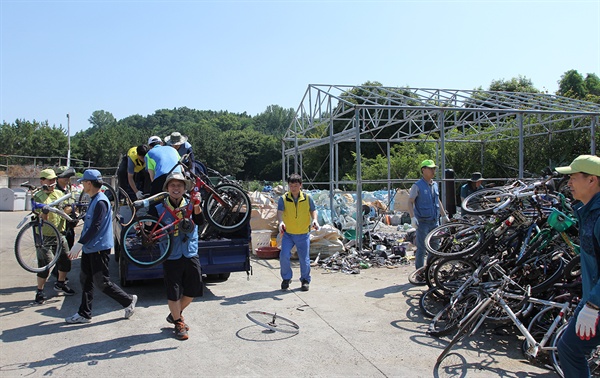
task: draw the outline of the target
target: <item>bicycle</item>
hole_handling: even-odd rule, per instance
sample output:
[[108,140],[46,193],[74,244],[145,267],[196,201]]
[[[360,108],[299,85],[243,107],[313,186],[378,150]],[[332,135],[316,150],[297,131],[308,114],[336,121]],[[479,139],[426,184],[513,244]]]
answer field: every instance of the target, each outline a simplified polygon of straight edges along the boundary
[[[16,236],[14,248],[17,261],[21,267],[30,272],[37,273],[50,270],[56,263],[62,250],[61,234],[54,224],[43,219],[38,211],[47,214],[51,213],[56,214],[63,218],[68,222],[78,222],[84,215],[86,211],[79,211],[79,215],[74,215],[77,213],[77,209],[81,209],[86,206],[75,203],[71,204],[73,217],[67,214],[61,209],[57,207],[65,201],[73,197],[73,193],[69,193],[48,204],[39,203],[34,200],[34,196],[31,197],[31,211],[16,227],[20,230]],[[31,190],[33,194],[43,189],[26,183],[20,185]]]
[[[249,223],[251,216],[251,203],[249,195],[236,183],[218,172],[209,168],[205,168],[210,172],[218,176],[220,180],[219,184],[215,185],[210,183],[210,178],[203,172],[194,173],[190,168],[185,173],[190,176],[194,183],[193,187],[188,193],[200,192],[203,198],[202,205],[204,214],[208,223],[214,228],[220,232],[231,233],[238,231],[244,227]],[[138,208],[150,206],[150,202],[143,203],[139,200],[132,202],[127,196],[123,196],[124,205],[128,207],[132,215],[128,220],[121,223],[123,227],[129,226],[136,218],[136,212]],[[170,170],[173,171],[178,165],[189,168],[188,155],[184,155],[177,164]],[[152,202],[158,202],[154,198]]]
[[271,313],[260,311],[251,311],[246,314],[247,318],[256,324],[268,329],[274,332],[280,332],[293,334],[297,334],[299,331],[299,325],[294,322],[293,321],[275,313]]
[[[505,275],[500,286],[490,295],[476,306],[460,321],[457,332],[449,343],[439,356],[436,363],[439,365],[457,343],[465,337],[472,335],[476,332],[483,323],[491,310],[499,306],[506,314],[526,339],[527,347],[525,351],[526,355],[530,358],[535,359],[541,351],[547,351],[556,354],[556,346],[561,334],[567,325],[566,319],[572,312],[572,306],[570,301],[562,303],[530,297],[528,289],[525,295],[516,295],[508,293],[505,290],[509,284],[516,284],[509,277]],[[559,310],[558,314],[554,318],[552,322],[544,333],[542,338],[539,342],[521,321],[506,302],[505,298],[523,299],[532,304],[536,304]],[[553,355],[553,365],[556,371],[560,374],[561,372],[557,357]],[[551,346],[547,345],[551,340]]]
[[[166,208],[165,212],[159,217],[148,215],[137,217],[137,211],[141,208],[146,208],[153,204],[159,203],[168,197],[168,193],[162,192],[145,199],[131,202],[127,196],[122,197],[131,211],[131,219],[121,222],[124,227],[121,236],[121,243],[123,252],[134,265],[145,268],[151,267],[163,262],[170,256],[173,246],[173,234],[176,228],[183,232],[190,232],[196,226],[192,220],[193,204],[190,200],[187,205],[173,210]],[[221,232],[234,232],[246,226],[250,220],[251,212],[250,197],[236,184],[219,175],[225,182],[214,187],[210,185],[200,176],[204,173],[196,174],[190,171],[188,174],[195,180],[195,184],[189,193],[206,192],[203,202],[203,212],[209,224]],[[168,212],[176,220],[168,224],[164,224],[163,219]],[[186,161],[187,155],[184,155],[178,164]]]

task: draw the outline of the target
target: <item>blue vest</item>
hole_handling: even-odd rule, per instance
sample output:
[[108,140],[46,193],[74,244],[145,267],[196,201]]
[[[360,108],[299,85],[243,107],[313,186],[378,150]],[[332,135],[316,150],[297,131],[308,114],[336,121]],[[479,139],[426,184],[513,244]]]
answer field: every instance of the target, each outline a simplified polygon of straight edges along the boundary
[[[173,233],[173,248],[168,260],[177,260],[183,256],[190,258],[198,255],[198,227],[195,225],[192,232],[186,233],[178,229]],[[155,207],[160,217],[163,212],[165,213],[161,221],[164,224],[169,224],[175,221],[175,219],[165,208],[165,203],[168,199]],[[181,206],[183,206],[187,203],[184,198]],[[169,229],[170,233],[173,230]]]
[[84,223],[82,233],[84,235],[91,226],[94,210],[99,201],[104,201],[107,205],[108,211],[107,216],[103,219],[100,227],[98,233],[95,234],[90,241],[83,246],[83,253],[92,253],[113,248],[113,243],[112,212],[109,200],[103,192],[100,192],[92,198],[84,218]]
[[414,210],[416,218],[420,221],[424,221],[437,222],[440,216],[439,195],[439,190],[438,185],[435,181],[430,185],[422,178],[414,184],[419,188],[419,193],[414,202]]
[[[163,175],[168,173],[178,162],[180,158],[179,153],[173,148],[169,146],[156,146],[147,152],[147,157],[155,161],[156,165],[154,170],[155,172],[155,178]],[[181,172],[181,166],[177,165],[173,172]]]
[[579,224],[580,253],[581,265],[581,274],[583,294],[582,301],[590,301],[595,304],[600,304],[600,206],[600,193],[596,193],[587,204],[577,209],[576,213],[578,218]]

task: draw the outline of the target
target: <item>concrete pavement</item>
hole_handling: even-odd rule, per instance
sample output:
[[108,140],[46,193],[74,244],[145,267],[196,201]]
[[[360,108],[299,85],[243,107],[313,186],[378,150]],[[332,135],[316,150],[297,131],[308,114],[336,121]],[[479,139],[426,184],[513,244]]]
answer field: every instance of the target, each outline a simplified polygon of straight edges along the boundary
[[[499,336],[484,330],[478,336],[456,346],[454,354],[439,369],[434,367],[436,358],[449,340],[431,338],[425,332],[430,322],[419,313],[418,300],[422,288],[410,285],[406,277],[413,269],[408,266],[366,269],[356,276],[330,272],[320,268],[313,269],[310,291],[300,292],[298,264],[294,265],[295,278],[289,291],[280,291],[279,260],[252,260],[253,274],[248,278],[245,273],[233,273],[227,282],[206,283],[205,295],[195,300],[185,312],[186,322],[191,326],[189,341],[180,341],[173,338],[172,326],[165,321],[168,311],[162,281],[142,282],[123,289],[139,297],[136,312],[131,319],[123,319],[123,309],[108,297],[96,291],[93,323],[82,325],[66,325],[64,318],[76,312],[80,302],[79,260],[75,260],[69,278],[77,294],[72,297],[56,296],[52,288],[53,279],[46,286],[46,294],[51,298],[43,305],[34,305],[35,275],[25,271],[16,263],[13,248],[17,224],[28,212],[0,212],[0,373],[1,377],[40,376],[79,377],[117,376],[128,377],[200,376],[275,377],[286,376],[337,377],[492,377],[555,377],[554,371],[524,360],[520,351],[521,342],[513,332]],[[301,327],[297,335],[269,332],[246,319],[246,313],[252,310],[275,312],[293,320]],[[117,264],[111,260],[111,275],[117,284]]]

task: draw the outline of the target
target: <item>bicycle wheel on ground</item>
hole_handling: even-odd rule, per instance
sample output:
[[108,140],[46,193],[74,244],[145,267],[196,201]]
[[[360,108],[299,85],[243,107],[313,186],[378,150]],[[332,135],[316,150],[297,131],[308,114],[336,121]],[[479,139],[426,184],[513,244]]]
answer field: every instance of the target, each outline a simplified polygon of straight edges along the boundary
[[251,203],[248,194],[241,188],[233,184],[221,184],[214,188],[220,198],[215,195],[209,195],[203,204],[203,209],[206,219],[210,225],[219,231],[227,233],[235,232],[246,226],[250,220],[251,216]]
[[491,302],[490,297],[484,301],[478,303],[477,308],[473,307],[473,312],[469,314],[469,313],[466,314],[470,317],[464,319],[458,330],[452,339],[442,352],[438,357],[436,364],[440,364],[441,362],[450,351],[454,345],[455,345],[466,336],[470,334],[478,323],[482,315],[487,308]]
[[299,332],[299,326],[294,322],[290,320],[275,313],[271,313],[260,311],[251,311],[246,314],[247,318],[256,324],[266,328],[272,331],[295,334]]
[[444,296],[442,291],[435,287],[433,287],[422,293],[419,302],[419,306],[423,315],[428,318],[432,318],[440,312],[448,304],[449,300],[447,296]]
[[428,234],[425,239],[425,245],[428,252],[441,257],[458,257],[467,255],[475,252],[481,245],[483,241],[483,235],[481,225],[473,225],[469,223],[457,222],[452,222],[447,224],[437,227]]
[[164,262],[170,256],[173,246],[173,234],[159,222],[157,218],[152,216],[144,216],[136,220],[122,230],[121,237],[122,258],[124,256],[136,266],[144,268],[148,268]]
[[449,303],[443,310],[436,314],[429,326],[427,333],[433,336],[438,337],[448,335],[457,329],[460,322],[480,301],[481,297],[479,293],[475,291],[470,291],[454,302]]
[[50,270],[56,263],[62,250],[61,235],[56,227],[51,223],[41,219],[41,224],[36,221],[29,223],[22,228],[17,235],[15,242],[15,253],[17,261],[21,267],[30,272],[37,273]]
[[456,258],[452,258],[450,259],[444,259],[437,264],[433,273],[433,277],[436,287],[450,293],[454,292],[465,283],[466,280],[470,278],[476,269],[476,265],[471,260]]
[[495,208],[502,206],[511,200],[512,196],[511,194],[504,190],[499,188],[490,188],[476,191],[468,196],[462,201],[461,206],[462,210],[468,214],[491,214]]

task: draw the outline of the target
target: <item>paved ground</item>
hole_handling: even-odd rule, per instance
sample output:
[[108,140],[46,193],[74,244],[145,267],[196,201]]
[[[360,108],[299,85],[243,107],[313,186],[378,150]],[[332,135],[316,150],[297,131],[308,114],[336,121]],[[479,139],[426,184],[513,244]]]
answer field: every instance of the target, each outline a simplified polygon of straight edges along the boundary
[[[189,341],[174,340],[171,326],[165,320],[168,311],[162,282],[144,282],[125,289],[139,296],[137,311],[130,320],[123,319],[123,311],[117,304],[101,293],[96,294],[93,323],[83,325],[67,325],[63,319],[76,312],[80,302],[79,261],[75,260],[70,279],[78,295],[71,297],[55,296],[49,283],[45,292],[52,297],[42,306],[33,304],[35,276],[19,267],[13,253],[16,224],[27,212],[1,212],[0,217],[0,376],[5,377],[30,376],[88,377],[109,376],[139,377],[190,376],[274,376],[449,377],[555,377],[554,373],[540,365],[533,365],[523,360],[520,351],[520,341],[513,332],[499,337],[488,330],[476,339],[457,346],[455,351],[439,369],[434,367],[437,356],[448,340],[429,337],[425,332],[428,322],[419,312],[418,299],[421,289],[410,285],[406,278],[411,269],[408,265],[394,269],[378,268],[364,270],[357,276],[314,269],[310,292],[301,292],[296,280],[291,291],[281,292],[277,260],[253,260],[253,276],[247,277],[245,273],[233,273],[227,282],[207,284],[204,297],[196,299],[184,313],[191,328]],[[293,320],[300,325],[300,332],[294,336],[266,331],[245,318],[250,310],[276,312]],[[111,261],[112,272],[116,283],[117,266]]]

